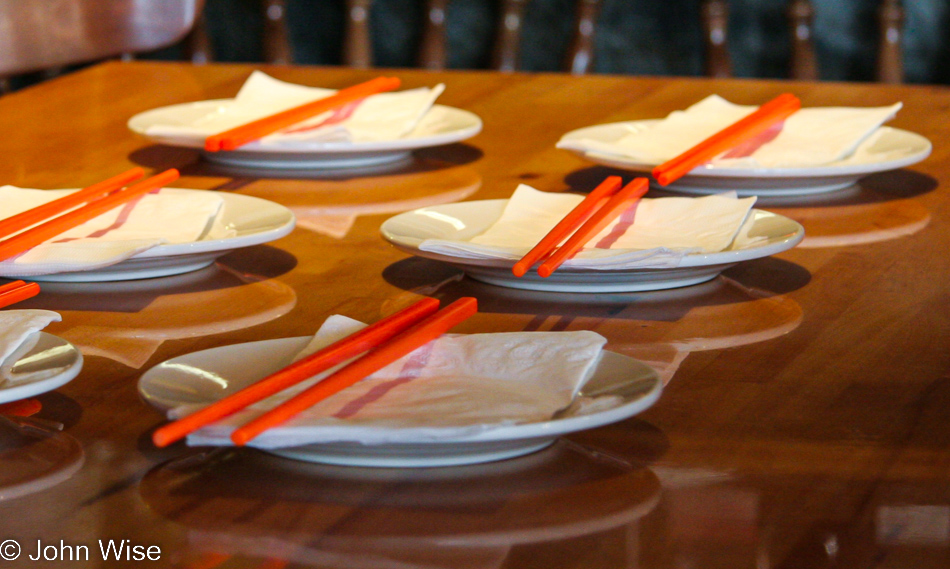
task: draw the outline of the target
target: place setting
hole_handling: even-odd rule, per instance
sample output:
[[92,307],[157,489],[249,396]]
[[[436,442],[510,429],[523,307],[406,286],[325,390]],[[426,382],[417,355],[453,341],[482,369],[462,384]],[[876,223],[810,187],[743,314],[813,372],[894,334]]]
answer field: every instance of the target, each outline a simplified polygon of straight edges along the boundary
[[[626,185],[639,187],[639,197],[621,190],[623,180],[618,176],[609,176],[586,197],[568,193],[543,192],[521,184],[509,199],[475,201],[422,208],[392,217],[381,224],[381,236],[403,252],[449,264],[462,270],[471,278],[494,285],[535,291],[605,293],[657,290],[688,286],[711,280],[727,268],[741,262],[764,257],[791,249],[805,237],[801,225],[787,217],[752,208],[756,198],[738,198],[735,193],[701,197],[640,198],[646,191],[647,179],[638,177]],[[612,198],[618,200],[609,208],[600,202]],[[594,210],[612,216],[591,217]],[[594,221],[584,229],[580,223]]]
[[[153,433],[154,444],[163,447],[187,436],[189,444],[200,446],[250,446],[276,455],[304,461],[361,466],[416,467],[446,466],[495,461],[531,453],[551,445],[561,435],[626,419],[645,410],[658,400],[663,386],[653,369],[635,360],[604,350],[605,339],[594,332],[496,333],[439,336],[477,313],[475,298],[461,298],[438,311],[437,299],[426,298],[367,327],[341,315],[329,317],[314,337],[286,338],[229,346],[184,355],[153,367],[139,379],[140,396],[174,420]],[[365,355],[338,370],[339,364],[361,354]]]
[[68,341],[43,331],[49,324],[62,320],[57,312],[40,309],[4,309],[14,304],[38,295],[41,288],[35,283],[18,280],[0,286],[0,310],[0,334],[0,405],[20,401],[58,388],[74,379],[82,369],[83,357],[80,351]]
[[117,281],[174,275],[202,269],[230,251],[276,240],[290,233],[296,224],[292,212],[284,206],[258,198],[230,193],[166,187],[178,179],[178,170],[170,169],[143,180],[144,171],[137,167],[79,190],[45,190],[0,186],[0,227],[6,237],[0,244],[0,278],[27,278],[34,281],[82,282]]
[[215,164],[231,167],[254,169],[345,171],[351,169],[380,168],[392,163],[403,163],[416,150],[460,142],[478,134],[482,127],[481,119],[471,112],[434,103],[445,89],[444,84],[396,91],[402,84],[398,77],[382,77],[338,90],[305,86],[284,82],[254,70],[234,98],[185,103],[144,111],[128,120],[128,129],[154,142],[177,147],[201,149],[203,158]]
[[676,180],[662,180],[653,175],[652,184],[682,194],[703,195],[735,190],[740,196],[779,197],[801,197],[840,190],[871,174],[896,170],[918,163],[931,155],[932,143],[919,134],[883,125],[901,110],[901,103],[880,107],[803,107],[795,96],[784,94],[758,107],[734,104],[717,95],[711,95],[683,110],[674,111],[664,118],[618,122],[581,128],[564,134],[556,147],[572,152],[593,163],[633,171],[647,173],[710,135],[759,114],[763,122],[761,130],[743,144],[721,147],[704,161],[695,163]]

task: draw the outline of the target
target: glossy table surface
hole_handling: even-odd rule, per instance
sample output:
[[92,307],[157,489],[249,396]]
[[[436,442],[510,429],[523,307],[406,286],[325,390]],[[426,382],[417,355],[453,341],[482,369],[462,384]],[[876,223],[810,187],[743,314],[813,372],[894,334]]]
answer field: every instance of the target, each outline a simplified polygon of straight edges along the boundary
[[[89,547],[88,567],[103,566],[99,539],[160,548],[162,567],[531,568],[717,568],[946,567],[950,559],[950,206],[945,185],[950,181],[950,89],[937,87],[455,72],[396,71],[407,87],[446,83],[441,103],[473,111],[485,121],[482,133],[466,142],[417,152],[412,163],[384,173],[231,173],[203,161],[196,151],[156,145],[129,132],[124,123],[137,112],[175,103],[233,96],[253,66],[197,66],[169,63],[108,63],[0,98],[0,181],[35,188],[80,187],[139,164],[152,172],[175,166],[184,174],[177,186],[253,195],[292,207],[299,228],[279,241],[229,253],[211,268],[183,277],[91,285],[46,285],[40,296],[17,306],[58,310],[64,319],[46,330],[82,348],[86,364],[76,380],[42,397],[41,419],[65,425],[61,435],[31,440],[0,424],[8,488],[0,488],[0,541],[17,540],[25,556],[9,566],[34,566],[37,545]],[[151,446],[150,434],[164,419],[139,398],[135,383],[148,368],[175,356],[222,345],[310,334],[334,312],[371,322],[421,297],[477,296],[482,311],[457,331],[594,330],[608,338],[608,349],[649,362],[668,383],[657,405],[630,420],[565,437],[539,453],[496,463],[437,469],[372,469],[298,463],[257,452]],[[583,126],[625,120],[657,118],[715,92],[738,103],[758,103],[789,90],[808,106],[905,104],[891,125],[921,134],[935,144],[931,158],[904,170],[868,176],[859,186],[818,199],[760,200],[758,206],[802,222],[807,239],[792,251],[735,266],[710,283],[666,292],[597,295],[520,293],[471,281],[452,268],[401,253],[379,238],[379,224],[396,213],[427,205],[508,196],[522,181],[545,191],[588,191],[611,171],[553,147],[563,133]],[[276,67],[265,70],[283,80],[328,87],[343,87],[379,73],[344,69]],[[38,473],[10,483],[17,468]]]

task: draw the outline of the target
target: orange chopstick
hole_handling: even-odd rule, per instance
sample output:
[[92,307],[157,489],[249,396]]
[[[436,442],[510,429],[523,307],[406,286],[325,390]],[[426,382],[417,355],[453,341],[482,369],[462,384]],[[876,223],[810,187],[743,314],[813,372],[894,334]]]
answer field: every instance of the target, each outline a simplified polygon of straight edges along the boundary
[[649,187],[648,179],[641,177],[634,179],[618,192],[602,207],[598,210],[559,248],[538,267],[538,274],[542,277],[548,277],[565,261],[575,255],[586,243],[648,191]]
[[326,370],[385,342],[424,318],[436,312],[440,302],[433,298],[425,298],[411,306],[385,318],[298,361],[231,395],[209,405],[189,415],[157,429],[153,434],[153,443],[159,447],[164,447],[186,436],[197,429],[234,413],[250,405]]
[[178,178],[180,173],[174,169],[169,169],[159,174],[94,201],[76,209],[0,242],[0,261],[8,259],[42,243],[62,233],[137,197],[162,187]]
[[322,113],[342,106],[353,101],[378,93],[397,89],[401,83],[400,79],[392,77],[381,77],[340,90],[333,95],[307,103],[207,137],[205,141],[205,150],[210,152],[233,150],[243,145]]
[[13,282],[0,286],[0,308],[5,307],[37,295],[40,291],[40,287],[37,283],[31,282],[28,283],[21,280],[18,280]]
[[652,174],[659,184],[664,186],[678,179],[696,167],[712,159],[718,155],[763,132],[773,125],[784,120],[802,107],[797,97],[790,94],[783,94],[764,104],[751,114],[709,137],[678,156],[654,168]]
[[622,178],[618,176],[610,176],[593,190],[573,209],[519,261],[513,266],[512,271],[515,276],[522,277],[537,262],[549,254],[554,248],[571,234],[599,208],[609,196],[613,194],[621,187]]
[[138,166],[118,175],[69,194],[63,197],[25,211],[0,221],[0,237],[7,236],[24,229],[34,224],[64,212],[76,206],[92,201],[121,188],[127,184],[144,176],[144,170]]
[[316,384],[237,429],[230,436],[236,445],[243,445],[267,429],[281,424],[308,408],[356,383],[387,365],[438,337],[477,312],[477,300],[471,297],[463,297],[436,313],[429,316],[385,343],[370,351],[366,355],[335,372]]

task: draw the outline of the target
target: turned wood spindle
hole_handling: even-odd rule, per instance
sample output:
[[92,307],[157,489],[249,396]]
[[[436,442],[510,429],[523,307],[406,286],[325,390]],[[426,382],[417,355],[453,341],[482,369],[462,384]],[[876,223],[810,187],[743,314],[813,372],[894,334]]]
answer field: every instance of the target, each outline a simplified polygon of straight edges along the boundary
[[493,60],[494,69],[505,72],[511,72],[517,69],[520,38],[523,21],[523,16],[528,0],[503,0],[501,20],[498,28]]
[[419,64],[422,68],[437,70],[444,69],[447,65],[447,60],[445,32],[445,22],[448,0],[427,0],[426,15],[420,51]]
[[789,25],[791,32],[791,64],[790,77],[799,80],[818,80],[819,76],[813,41],[812,24],[814,17],[814,8],[809,0],[792,0],[789,5],[788,14]]
[[204,64],[213,61],[213,48],[203,12],[200,12],[196,17],[195,23],[192,29],[186,37],[183,44],[185,58],[195,64]]
[[701,7],[705,46],[705,60],[706,74],[711,77],[723,78],[732,76],[732,67],[727,45],[728,33],[728,3],[724,0],[704,0]]
[[292,58],[286,22],[286,0],[264,0],[263,4],[264,22],[264,37],[263,45],[265,62],[275,64],[292,64]]
[[879,9],[879,28],[880,32],[878,62],[876,73],[877,81],[885,83],[902,83],[904,79],[904,74],[901,43],[903,34],[904,12],[901,0],[884,0]]
[[373,0],[347,0],[346,5],[347,12],[346,23],[346,30],[343,53],[344,63],[350,67],[361,68],[368,68],[373,66],[372,45],[369,24],[369,18]]
[[571,48],[568,53],[568,59],[567,70],[576,75],[589,73],[593,67],[594,57],[594,37],[601,4],[601,0],[578,0],[577,14]]

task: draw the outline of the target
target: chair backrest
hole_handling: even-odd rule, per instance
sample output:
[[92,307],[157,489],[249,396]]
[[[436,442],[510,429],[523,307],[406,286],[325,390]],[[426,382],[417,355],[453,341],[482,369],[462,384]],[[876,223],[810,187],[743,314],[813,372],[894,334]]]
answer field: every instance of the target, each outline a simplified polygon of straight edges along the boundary
[[[518,57],[525,10],[531,0],[501,0],[492,56],[492,67],[502,71],[515,71],[518,67]],[[343,64],[351,67],[366,68],[374,66],[369,16],[374,0],[345,0],[345,40],[343,50]],[[574,30],[571,45],[563,69],[578,74],[587,73],[593,68],[594,54],[593,38],[601,0],[577,0]],[[448,64],[445,27],[446,13],[451,0],[426,0],[424,28],[417,62],[419,67],[431,69],[445,69]],[[284,17],[286,0],[261,0],[265,10],[264,47],[266,60],[270,63],[286,63],[290,61],[287,27]],[[208,57],[199,51],[196,58],[200,60]]]
[[185,36],[192,27],[203,6],[203,0],[4,0],[0,5],[0,77],[110,58],[125,54],[151,51],[174,44]]
[[[878,38],[878,57],[875,73],[877,81],[887,83],[901,83],[905,77],[902,60],[901,41],[903,30],[904,12],[900,0],[881,0],[877,13],[879,29]],[[787,4],[788,27],[791,44],[791,54],[789,64],[789,78],[804,80],[817,80],[821,78],[813,42],[812,24],[815,13],[810,0],[789,0]],[[727,0],[703,0],[701,14],[704,30],[706,75],[713,77],[728,77],[733,74],[728,48],[728,30],[729,12]]]

